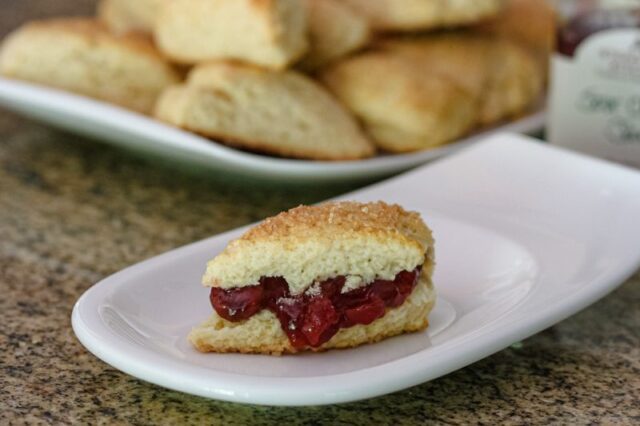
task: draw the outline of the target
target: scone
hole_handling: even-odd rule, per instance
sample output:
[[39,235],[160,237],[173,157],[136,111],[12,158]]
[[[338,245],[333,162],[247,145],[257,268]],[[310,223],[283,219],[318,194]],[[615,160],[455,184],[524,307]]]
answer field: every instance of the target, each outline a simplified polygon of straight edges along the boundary
[[534,105],[540,98],[543,93],[545,76],[536,60],[535,56],[527,49],[513,41],[498,37],[494,39],[489,72],[490,77],[480,105],[478,124],[482,126],[490,125],[499,121],[520,116]]
[[555,44],[555,33],[557,16],[555,10],[549,2],[537,0],[508,0],[504,11],[497,16],[485,22],[474,26],[474,30],[498,35],[502,37],[519,43],[532,51],[536,57],[542,74],[546,77],[549,66],[549,59]]
[[147,34],[152,33],[156,17],[162,3],[173,0],[100,0],[97,10],[97,14],[100,20],[105,23],[109,30],[117,34],[122,34],[130,32],[137,32]]
[[0,75],[63,89],[117,104],[144,113],[150,112],[158,96],[163,89],[179,81],[178,75],[154,48],[148,40],[131,35],[121,37],[112,35],[98,22],[87,19],[57,19],[28,23],[16,30],[5,39],[0,50]]
[[159,119],[179,127],[204,135],[234,146],[276,155],[319,160],[342,160],[363,158],[374,154],[374,146],[364,134],[353,117],[323,87],[304,75],[294,71],[275,72],[239,64],[216,62],[196,67],[189,75],[186,84],[175,86],[166,90],[158,101],[155,114]]
[[218,59],[233,59],[251,63],[274,69],[283,69],[301,57],[308,49],[307,32],[307,6],[302,0],[172,0],[164,3],[160,9],[155,25],[154,36],[159,49],[176,62],[189,64]]
[[338,62],[322,72],[321,79],[329,88],[363,123],[367,132],[378,146],[386,151],[398,153],[415,151],[439,146],[467,133],[475,125],[477,116],[477,97],[449,79],[424,66],[412,56],[388,50],[363,53]]
[[540,95],[543,87],[542,77],[530,52],[514,42],[500,38],[465,32],[423,36],[388,38],[378,42],[374,51],[351,57],[330,66],[322,72],[321,78],[337,97],[363,121],[366,129],[379,147],[391,152],[404,152],[430,148],[449,142],[466,134],[475,127],[491,124],[524,113]]
[[309,34],[310,48],[300,64],[301,68],[307,70],[313,70],[322,66],[362,47],[368,43],[371,34],[368,22],[362,15],[355,12],[342,2],[338,0],[306,0],[309,10]]
[[376,49],[404,56],[415,64],[419,64],[420,69],[428,75],[434,74],[444,77],[478,98],[485,88],[490,78],[489,71],[492,62],[493,42],[490,38],[475,35],[465,32],[447,32],[440,34],[417,36],[401,36],[381,38],[375,45]]
[[382,203],[333,202],[314,207],[301,206],[266,220],[229,244],[225,250],[208,263],[202,283],[211,288],[210,299],[214,311],[211,317],[191,332],[188,339],[202,352],[231,352],[277,354],[353,347],[403,333],[424,330],[428,324],[428,315],[436,300],[431,278],[434,264],[433,238],[430,231],[417,213],[404,211],[400,206]]
[[543,88],[544,73],[537,67],[534,55],[528,49],[516,42],[503,37],[466,31],[427,36],[387,38],[379,42],[378,47],[397,53],[404,54],[423,68],[446,77],[473,95],[478,106],[478,115],[477,124],[481,126],[493,124],[499,121],[520,115],[530,107],[541,95]]
[[351,6],[370,20],[371,24],[376,30],[391,31],[410,31],[452,27],[470,24],[494,16],[500,12],[504,4],[504,0],[342,0],[346,4]]

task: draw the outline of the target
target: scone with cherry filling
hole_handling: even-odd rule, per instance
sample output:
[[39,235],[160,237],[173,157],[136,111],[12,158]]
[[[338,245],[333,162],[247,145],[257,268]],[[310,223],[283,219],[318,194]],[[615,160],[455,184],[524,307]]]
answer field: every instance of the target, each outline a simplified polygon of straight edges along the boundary
[[211,317],[191,332],[188,339],[202,352],[232,352],[274,354],[353,347],[403,333],[424,330],[428,325],[428,315],[435,303],[435,294],[431,280],[434,262],[433,239],[430,231],[416,212],[407,212],[399,206],[382,203],[333,202],[313,207],[301,206],[264,221],[233,242],[220,254],[209,262],[202,283],[211,288],[210,299],[214,311]]

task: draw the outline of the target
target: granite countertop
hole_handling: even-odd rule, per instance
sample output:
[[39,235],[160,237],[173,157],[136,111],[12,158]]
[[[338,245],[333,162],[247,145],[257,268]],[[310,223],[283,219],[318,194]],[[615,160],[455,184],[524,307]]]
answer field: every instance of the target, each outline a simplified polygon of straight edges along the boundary
[[[290,188],[267,186],[254,182],[227,182],[215,176],[182,172],[142,160],[134,155],[58,131],[0,109],[0,387],[0,424],[42,423],[59,424],[181,424],[185,423],[264,424],[416,424],[430,421],[451,424],[479,423],[640,424],[640,275],[635,275],[609,296],[584,311],[528,339],[468,367],[431,382],[394,394],[362,402],[324,407],[298,408],[254,407],[208,400],[163,389],[119,372],[88,353],[75,338],[70,325],[71,310],[76,299],[96,281],[124,267],[167,250],[271,215],[296,204],[315,202],[345,191],[346,187]],[[9,0],[0,16],[0,36],[25,19],[52,14],[87,12],[94,4],[90,1]]]

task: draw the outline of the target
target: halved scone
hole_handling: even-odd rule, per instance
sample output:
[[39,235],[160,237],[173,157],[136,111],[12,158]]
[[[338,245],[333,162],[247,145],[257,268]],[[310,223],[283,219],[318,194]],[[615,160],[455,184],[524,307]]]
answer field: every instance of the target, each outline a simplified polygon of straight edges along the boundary
[[215,312],[210,318],[191,332],[189,338],[198,350],[206,352],[282,353],[352,347],[408,332],[422,330],[428,326],[428,315],[435,302],[435,294],[431,280],[434,262],[433,238],[430,231],[417,213],[404,211],[400,206],[382,203],[333,202],[314,207],[302,206],[266,220],[229,244],[224,251],[208,263],[202,284],[211,288],[210,300]]
[[293,71],[276,72],[234,63],[217,62],[198,66],[191,71],[185,84],[169,88],[163,93],[156,107],[156,117],[171,124],[215,139],[230,145],[275,155],[318,160],[342,160],[363,158],[372,155],[374,151],[373,145],[364,134],[356,121],[337,100],[320,85],[303,74]]

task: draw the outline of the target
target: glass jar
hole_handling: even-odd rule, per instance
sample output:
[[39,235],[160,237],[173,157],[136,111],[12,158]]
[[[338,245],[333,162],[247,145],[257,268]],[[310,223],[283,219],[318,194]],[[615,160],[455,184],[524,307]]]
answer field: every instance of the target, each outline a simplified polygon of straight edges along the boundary
[[640,0],[578,0],[570,1],[562,0],[557,3],[560,19],[557,37],[557,48],[551,62],[551,77],[547,131],[548,140],[552,143],[618,162],[640,167]]

